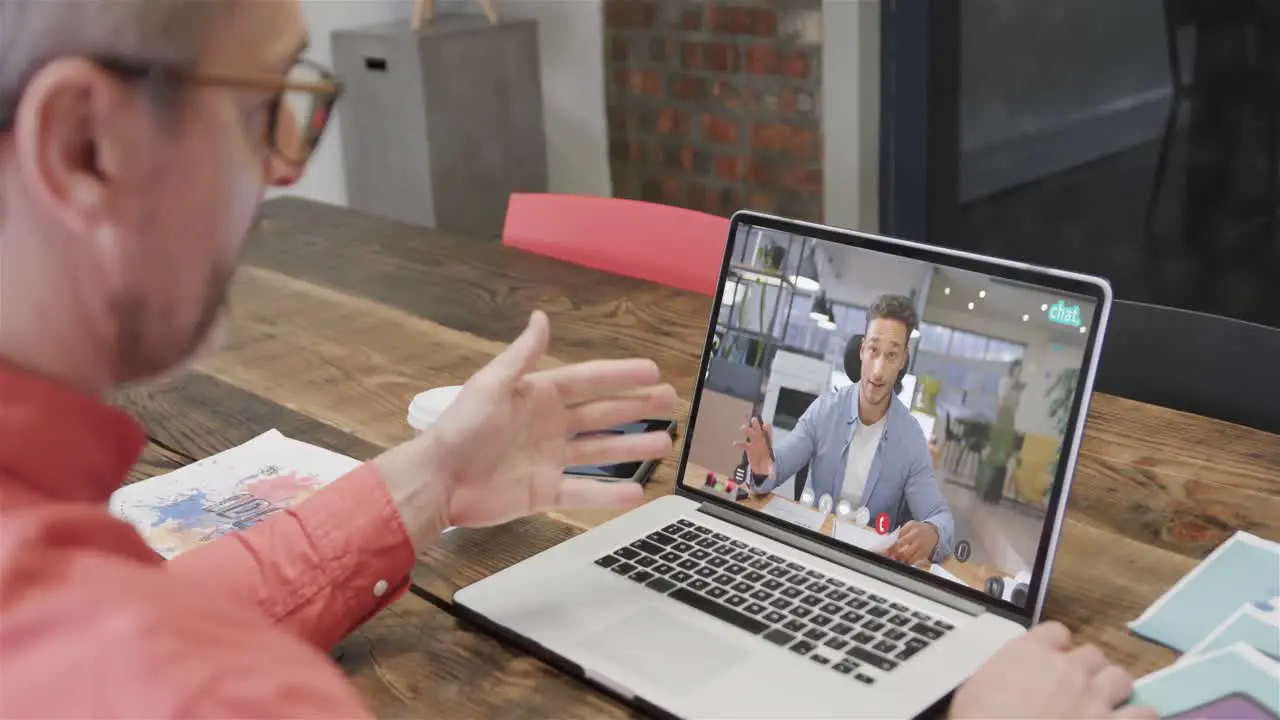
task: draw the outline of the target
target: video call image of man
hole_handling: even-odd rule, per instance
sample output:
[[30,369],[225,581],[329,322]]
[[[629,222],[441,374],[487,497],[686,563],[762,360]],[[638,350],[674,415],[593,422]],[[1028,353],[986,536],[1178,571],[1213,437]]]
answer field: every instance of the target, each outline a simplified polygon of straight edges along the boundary
[[882,294],[868,308],[866,330],[859,354],[862,368],[854,384],[821,395],[806,409],[791,432],[774,445],[771,427],[754,417],[743,429],[745,440],[737,444],[747,452],[751,489],[758,494],[770,493],[809,463],[808,486],[816,497],[830,496],[834,505],[844,500],[854,511],[847,515],[873,527],[880,514],[888,517],[887,533],[898,531],[896,539],[884,554],[897,561],[915,565],[941,562],[951,554],[955,529],[954,518],[935,478],[932,459],[923,430],[897,395],[896,385],[909,360],[908,342],[919,321],[915,307],[907,297]]

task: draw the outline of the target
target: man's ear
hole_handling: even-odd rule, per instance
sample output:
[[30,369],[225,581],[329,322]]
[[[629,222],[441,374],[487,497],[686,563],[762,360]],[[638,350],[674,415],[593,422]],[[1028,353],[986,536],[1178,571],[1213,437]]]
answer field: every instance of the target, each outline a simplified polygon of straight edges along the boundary
[[14,138],[19,169],[33,200],[45,205],[47,214],[75,234],[86,234],[110,216],[110,166],[103,161],[111,155],[121,157],[128,149],[113,147],[120,139],[121,112],[128,103],[128,94],[122,83],[88,60],[81,58],[61,58],[48,63],[34,75],[23,92],[15,119]]

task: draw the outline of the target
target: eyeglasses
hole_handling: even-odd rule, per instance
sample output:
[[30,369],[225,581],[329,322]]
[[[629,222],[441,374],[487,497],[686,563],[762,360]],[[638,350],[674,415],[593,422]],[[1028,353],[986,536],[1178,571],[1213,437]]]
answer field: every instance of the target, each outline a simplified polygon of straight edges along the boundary
[[[342,91],[341,84],[330,70],[308,59],[298,59],[284,75],[262,74],[233,74],[191,69],[166,64],[145,62],[113,57],[98,57],[93,61],[105,71],[129,80],[165,83],[185,83],[274,92],[268,111],[268,142],[271,150],[290,163],[301,167],[310,158],[327,128],[332,111]],[[0,131],[9,129],[11,116],[0,120]]]

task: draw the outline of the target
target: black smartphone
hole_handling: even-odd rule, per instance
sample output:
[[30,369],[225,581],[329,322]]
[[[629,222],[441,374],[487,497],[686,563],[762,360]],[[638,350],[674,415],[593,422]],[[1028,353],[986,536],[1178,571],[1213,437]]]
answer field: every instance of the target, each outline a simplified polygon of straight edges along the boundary
[[[590,465],[572,466],[565,468],[565,474],[593,478],[608,481],[646,483],[659,461],[647,460],[648,461],[600,465]],[[673,419],[647,419],[635,422],[623,424],[599,431],[578,434],[573,437],[581,437],[599,435],[628,434],[665,431],[674,439],[677,431],[677,422]]]

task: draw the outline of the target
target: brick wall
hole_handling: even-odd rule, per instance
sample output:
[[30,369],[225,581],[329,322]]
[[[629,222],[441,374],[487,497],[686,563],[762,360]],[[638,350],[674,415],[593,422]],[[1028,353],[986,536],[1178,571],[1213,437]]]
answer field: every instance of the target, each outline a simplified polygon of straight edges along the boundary
[[726,215],[742,207],[822,221],[822,152],[819,120],[821,0],[605,0],[605,56],[611,173],[615,196],[665,203]]

